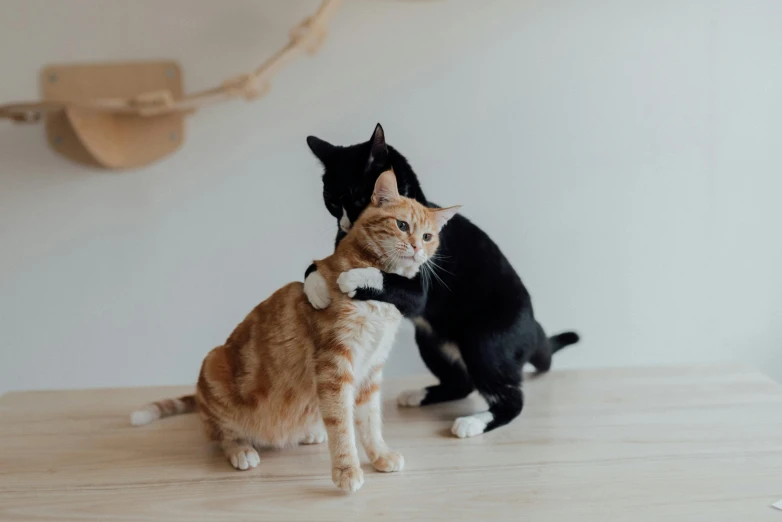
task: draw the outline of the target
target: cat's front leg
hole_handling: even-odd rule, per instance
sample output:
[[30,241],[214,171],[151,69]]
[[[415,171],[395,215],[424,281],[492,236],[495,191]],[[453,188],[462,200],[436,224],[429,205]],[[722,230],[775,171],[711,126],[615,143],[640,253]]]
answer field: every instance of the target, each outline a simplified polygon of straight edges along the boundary
[[344,491],[353,492],[361,488],[364,480],[356,448],[354,422],[355,391],[352,365],[349,358],[351,352],[350,348],[335,342],[321,349],[316,365],[318,398],[322,419],[328,435],[328,442],[332,466],[332,479],[335,485]]
[[378,268],[367,267],[369,268],[355,268],[342,273],[338,276],[337,283],[341,291],[346,294],[351,298],[355,297],[358,289],[371,289],[381,293],[384,287],[383,274]]
[[383,472],[391,472],[403,470],[405,460],[401,454],[390,450],[382,435],[382,419],[380,385],[382,378],[382,372],[379,368],[370,377],[359,390],[356,399],[356,423],[361,441],[366,453],[376,470]]
[[421,315],[426,303],[427,293],[420,274],[410,278],[380,271],[376,268],[355,268],[342,273],[337,280],[340,290],[348,296],[357,300],[372,300],[384,302],[394,305],[404,317],[412,318]]

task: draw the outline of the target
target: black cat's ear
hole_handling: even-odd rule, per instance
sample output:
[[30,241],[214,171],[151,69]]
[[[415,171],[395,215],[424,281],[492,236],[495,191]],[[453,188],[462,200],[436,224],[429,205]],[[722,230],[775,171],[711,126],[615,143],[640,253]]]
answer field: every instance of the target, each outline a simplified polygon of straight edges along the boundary
[[317,158],[324,164],[329,160],[336,148],[335,146],[321,139],[314,136],[307,136],[307,143],[310,149]]
[[377,164],[384,168],[388,167],[388,149],[385,140],[384,132],[382,126],[378,122],[370,140],[370,152],[367,164],[367,169]]

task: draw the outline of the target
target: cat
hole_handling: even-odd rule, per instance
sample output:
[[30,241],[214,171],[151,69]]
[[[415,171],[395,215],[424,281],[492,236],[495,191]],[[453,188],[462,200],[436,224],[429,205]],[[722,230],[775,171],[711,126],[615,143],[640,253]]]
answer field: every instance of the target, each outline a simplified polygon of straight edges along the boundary
[[[578,333],[568,331],[548,338],[534,316],[530,296],[513,267],[489,236],[463,216],[457,215],[443,232],[437,258],[429,263],[435,272],[427,288],[422,307],[411,291],[415,286],[396,275],[385,273],[377,275],[355,293],[354,299],[368,299],[396,304],[401,312],[415,323],[415,337],[422,360],[440,383],[423,389],[403,392],[398,398],[399,407],[416,407],[464,398],[476,388],[489,405],[488,411],[457,418],[451,428],[452,435],[462,438],[479,435],[509,423],[521,413],[523,407],[522,368],[528,361],[540,372],[549,371],[554,352],[579,341]],[[308,146],[324,167],[323,196],[326,207],[338,222],[337,245],[345,238],[369,201],[372,183],[382,171],[393,169],[396,174],[399,192],[431,208],[438,208],[426,198],[415,174],[405,158],[386,143],[383,128],[378,124],[369,142],[348,146],[336,146],[314,136],[307,137]],[[329,294],[323,291],[324,283],[316,267],[310,266],[305,273],[305,292],[313,308],[329,307]]]
[[438,249],[440,230],[459,208],[431,209],[398,194],[395,175],[390,170],[377,177],[369,206],[330,257],[314,262],[329,291],[330,307],[318,312],[307,302],[301,282],[289,283],[256,307],[236,328],[224,344],[210,351],[202,364],[195,395],[160,401],[146,406],[132,414],[131,423],[138,426],[169,415],[197,411],[209,438],[219,443],[234,468],[244,470],[256,467],[261,460],[255,447],[323,443],[327,438],[332,462],[332,481],[343,491],[357,491],[364,482],[356,447],[354,425],[374,469],[385,472],[400,471],[405,463],[402,455],[389,449],[382,436],[380,388],[383,367],[403,315],[391,304],[350,298],[360,286],[375,284],[370,279],[380,275],[379,268],[406,278],[413,278]]

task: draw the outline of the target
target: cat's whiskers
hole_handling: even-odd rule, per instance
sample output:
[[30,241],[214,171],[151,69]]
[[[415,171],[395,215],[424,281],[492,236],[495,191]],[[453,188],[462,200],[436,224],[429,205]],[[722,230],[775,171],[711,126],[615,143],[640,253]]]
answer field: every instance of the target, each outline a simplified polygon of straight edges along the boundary
[[389,271],[393,271],[397,265],[399,261],[401,255],[397,252],[395,251],[390,253],[391,254],[391,258],[387,264],[386,266],[386,270]]
[[375,240],[370,233],[365,235],[365,241],[360,246],[362,252],[366,253],[370,256],[376,258],[379,262],[383,263],[384,258],[388,255],[389,249],[385,241],[381,239]]
[[384,266],[384,271],[392,271],[398,262],[401,255],[399,251],[399,245],[398,241],[391,239],[387,239],[382,241],[378,241],[383,253],[380,257],[380,259]]
[[435,256],[431,257],[428,261],[433,267],[454,276],[456,275],[444,268],[434,260],[439,258],[438,257],[435,253]]
[[432,266],[430,259],[429,261],[423,264],[422,268],[435,279],[444,287],[449,291],[452,291],[448,286],[443,280],[436,272],[434,267],[437,267],[437,265]]
[[421,273],[422,282],[424,290],[428,292],[428,290],[431,286],[431,280],[424,263],[419,271],[420,275]]

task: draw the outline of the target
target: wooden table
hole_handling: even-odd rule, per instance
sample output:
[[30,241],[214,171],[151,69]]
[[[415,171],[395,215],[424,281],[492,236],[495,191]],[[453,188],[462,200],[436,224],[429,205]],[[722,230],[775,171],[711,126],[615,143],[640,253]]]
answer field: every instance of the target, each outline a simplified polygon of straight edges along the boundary
[[526,382],[527,405],[522,417],[509,426],[472,439],[460,440],[448,435],[453,418],[484,407],[478,398],[433,407],[398,410],[392,399],[400,389],[427,382],[428,378],[386,382],[386,440],[406,456],[406,470],[395,474],[380,474],[366,466],[365,486],[357,493],[345,496],[331,484],[326,446],[305,446],[262,453],[260,468],[246,472],[234,471],[219,452],[205,441],[194,415],[180,416],[137,428],[129,426],[128,413],[144,402],[185,392],[187,387],[10,393],[0,399],[0,520],[17,522],[61,520],[78,521],[367,520],[511,520],[565,522],[616,521],[782,521],[782,513],[769,505],[782,498],[782,387],[752,369],[722,366],[574,371],[558,371]]

